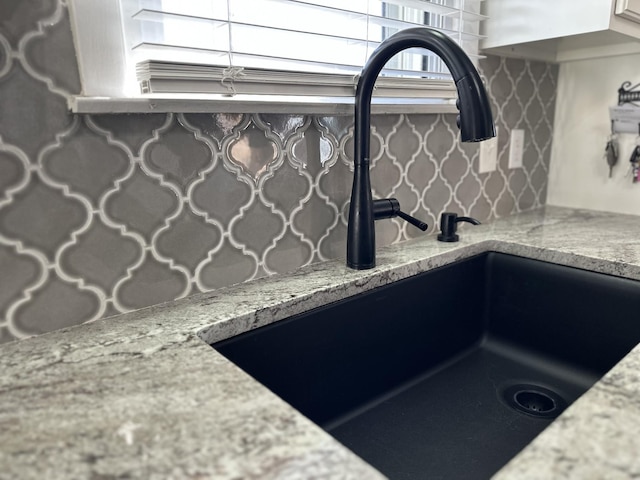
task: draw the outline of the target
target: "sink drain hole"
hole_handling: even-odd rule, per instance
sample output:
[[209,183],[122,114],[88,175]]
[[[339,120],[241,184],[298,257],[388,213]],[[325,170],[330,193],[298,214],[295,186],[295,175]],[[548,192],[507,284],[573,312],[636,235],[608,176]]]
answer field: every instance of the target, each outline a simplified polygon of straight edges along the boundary
[[504,390],[502,394],[503,399],[507,405],[522,413],[532,416],[544,418],[555,418],[565,409],[567,405],[563,398],[551,390],[540,386],[528,384],[517,384],[509,387]]
[[556,408],[555,401],[543,393],[527,390],[525,391],[520,391],[515,394],[514,399],[518,406],[533,413],[539,412],[540,413],[544,413],[549,412]]

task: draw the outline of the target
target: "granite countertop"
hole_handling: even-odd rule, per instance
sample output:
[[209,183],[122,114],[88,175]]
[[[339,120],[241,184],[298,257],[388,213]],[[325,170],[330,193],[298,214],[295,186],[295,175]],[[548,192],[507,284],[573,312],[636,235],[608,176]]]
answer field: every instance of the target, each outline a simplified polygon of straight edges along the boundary
[[[498,251],[640,280],[640,217],[549,207],[476,227],[463,227],[460,242],[453,244],[438,243],[433,236],[377,250],[378,267],[368,271],[349,271],[340,260],[313,265],[287,275],[272,277],[9,344],[0,346],[0,475],[1,479],[84,478],[99,480],[126,478],[213,479],[303,479],[307,478],[376,479],[385,477],[207,345],[320,305],[486,251]],[[495,476],[499,479],[602,478],[640,478],[640,347],[637,347]]]

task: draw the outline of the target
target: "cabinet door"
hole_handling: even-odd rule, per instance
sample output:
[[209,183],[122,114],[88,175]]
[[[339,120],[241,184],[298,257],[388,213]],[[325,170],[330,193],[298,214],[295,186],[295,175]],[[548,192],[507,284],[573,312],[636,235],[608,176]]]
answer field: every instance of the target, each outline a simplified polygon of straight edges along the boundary
[[615,13],[620,16],[635,22],[640,23],[640,0],[617,0]]

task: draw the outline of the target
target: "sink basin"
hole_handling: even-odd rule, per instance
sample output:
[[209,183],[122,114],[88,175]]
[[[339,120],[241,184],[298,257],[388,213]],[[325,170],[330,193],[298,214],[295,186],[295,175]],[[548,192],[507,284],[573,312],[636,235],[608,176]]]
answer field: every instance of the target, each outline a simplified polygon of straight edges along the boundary
[[491,252],[442,267],[275,323],[212,345],[220,352],[390,478],[404,479],[427,478],[489,478],[528,443],[640,341],[640,282],[519,257]]

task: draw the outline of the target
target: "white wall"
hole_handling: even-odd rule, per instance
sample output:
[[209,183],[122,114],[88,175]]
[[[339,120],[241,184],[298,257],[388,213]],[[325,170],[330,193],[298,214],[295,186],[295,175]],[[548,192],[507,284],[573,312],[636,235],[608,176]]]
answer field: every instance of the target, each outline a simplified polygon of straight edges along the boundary
[[610,127],[609,106],[617,105],[617,90],[625,80],[635,84],[640,83],[640,54],[569,62],[560,65],[555,118],[547,203],[553,205],[640,215],[640,183],[633,184],[628,174],[630,155],[638,136],[630,134],[619,135],[620,153],[618,163],[614,169],[613,178],[609,178],[609,169],[603,156]]

